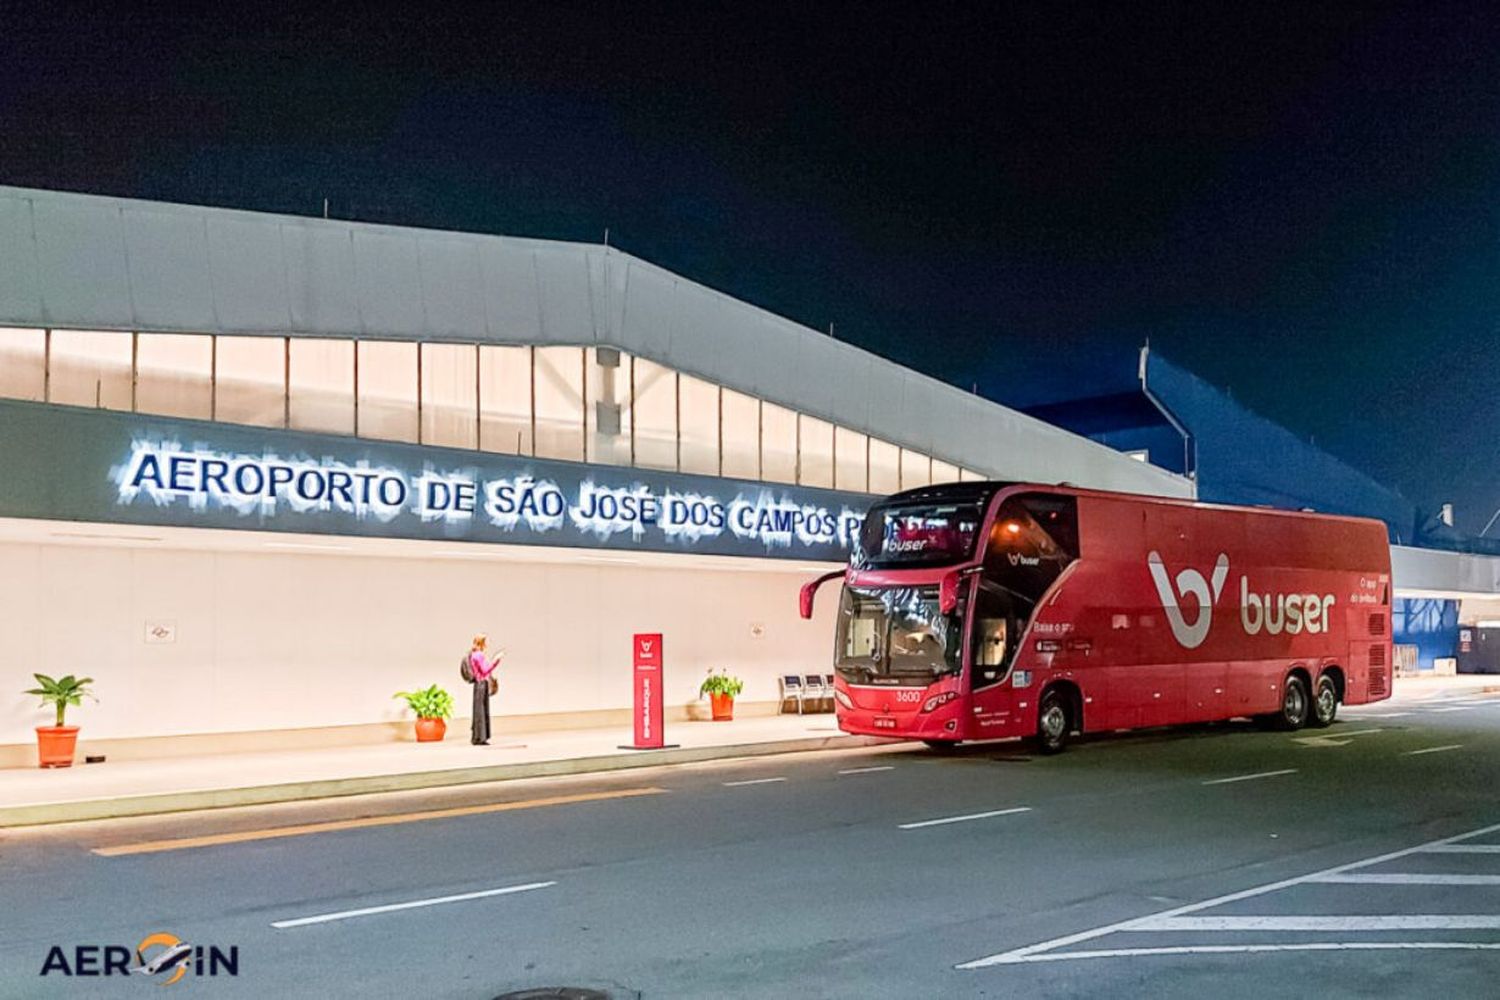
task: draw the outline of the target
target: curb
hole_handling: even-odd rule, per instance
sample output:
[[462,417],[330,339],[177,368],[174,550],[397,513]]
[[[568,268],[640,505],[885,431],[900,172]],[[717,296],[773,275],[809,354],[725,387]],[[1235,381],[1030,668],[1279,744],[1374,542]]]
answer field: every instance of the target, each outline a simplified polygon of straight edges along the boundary
[[575,775],[722,759],[743,758],[830,749],[852,749],[901,742],[879,737],[839,735],[734,745],[638,751],[629,753],[383,775],[360,776],[231,788],[208,789],[0,808],[0,828],[97,820],[435,788],[529,778]]

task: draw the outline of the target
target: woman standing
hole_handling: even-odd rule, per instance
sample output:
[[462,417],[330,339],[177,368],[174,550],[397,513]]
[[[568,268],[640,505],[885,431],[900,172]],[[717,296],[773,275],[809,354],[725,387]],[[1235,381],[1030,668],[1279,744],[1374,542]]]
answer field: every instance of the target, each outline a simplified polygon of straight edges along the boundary
[[473,639],[467,660],[468,670],[473,688],[473,697],[471,743],[475,745],[487,745],[491,734],[490,715],[490,697],[497,684],[492,675],[505,655],[502,649],[493,659],[486,657],[487,636],[479,633]]

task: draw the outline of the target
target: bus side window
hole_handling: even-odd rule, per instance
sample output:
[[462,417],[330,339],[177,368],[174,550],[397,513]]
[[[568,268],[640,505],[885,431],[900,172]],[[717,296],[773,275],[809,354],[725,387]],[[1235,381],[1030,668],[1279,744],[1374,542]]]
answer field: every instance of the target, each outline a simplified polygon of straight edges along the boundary
[[990,668],[1003,666],[1005,660],[1006,644],[1006,620],[1002,618],[986,618],[979,620],[979,640],[977,648],[977,662],[980,667]]

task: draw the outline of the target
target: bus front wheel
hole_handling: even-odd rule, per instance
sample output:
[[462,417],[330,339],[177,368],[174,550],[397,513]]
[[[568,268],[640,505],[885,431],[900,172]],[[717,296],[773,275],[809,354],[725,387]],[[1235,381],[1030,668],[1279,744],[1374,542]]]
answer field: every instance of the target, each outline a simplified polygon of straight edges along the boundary
[[1037,739],[1040,751],[1044,754],[1056,754],[1065,749],[1072,726],[1068,700],[1060,690],[1052,689],[1044,694],[1038,710],[1038,724]]

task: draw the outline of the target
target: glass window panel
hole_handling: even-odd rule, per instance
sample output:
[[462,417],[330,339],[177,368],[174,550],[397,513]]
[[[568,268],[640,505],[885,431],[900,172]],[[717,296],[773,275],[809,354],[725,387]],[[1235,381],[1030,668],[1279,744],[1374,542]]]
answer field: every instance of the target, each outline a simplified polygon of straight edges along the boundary
[[142,333],[138,335],[136,363],[136,409],[140,412],[207,420],[212,418],[213,337],[207,335]]
[[869,441],[869,489],[872,494],[885,495],[896,493],[901,490],[900,469],[900,449],[895,445],[872,437]]
[[715,385],[688,375],[678,375],[681,472],[719,476],[719,388]]
[[539,347],[534,349],[534,391],[536,456],[582,462],[585,456],[584,440],[583,349],[575,347]]
[[358,359],[358,434],[362,437],[391,441],[414,442],[418,441],[418,349],[416,343],[395,341],[361,341],[357,343]]
[[631,416],[629,402],[630,357],[614,348],[588,349],[587,422],[588,462],[629,466],[631,459]]
[[39,401],[44,400],[46,385],[46,331],[35,329],[0,328],[0,396],[16,399]]
[[450,344],[423,344],[421,370],[421,439],[424,443],[461,448],[477,447],[478,423],[477,396],[477,351],[474,345]]
[[931,475],[931,461],[928,456],[906,449],[901,450],[900,466],[901,490],[909,489],[930,484],[932,480]]
[[79,406],[129,410],[133,404],[132,381],[133,337],[131,333],[54,330],[51,339],[50,379],[49,394],[51,402]]
[[934,458],[931,462],[931,480],[934,484],[955,482],[959,481],[959,472],[958,467]]
[[492,452],[527,455],[533,453],[531,407],[532,393],[532,349],[528,347],[504,347],[480,345],[480,448]]
[[960,469],[960,481],[981,481],[985,479],[983,475],[967,469]]
[[354,344],[352,340],[295,338],[289,340],[289,426],[296,429],[350,435],[354,434]]
[[215,419],[219,421],[259,426],[280,427],[285,424],[286,390],[286,339],[281,337],[218,336],[216,340],[215,403]]
[[762,478],[768,481],[794,483],[797,476],[797,414],[785,408],[762,401]]
[[834,468],[834,429],[831,423],[805,415],[799,415],[799,482],[808,486],[831,488],[833,484]]
[[758,399],[727,389],[722,389],[722,439],[723,443],[722,476],[755,480],[761,477],[759,449],[760,421],[760,408]]
[[835,488],[863,492],[868,491],[867,454],[867,439],[865,435],[839,426],[835,433]]
[[677,469],[677,377],[674,371],[644,359],[635,358],[633,362],[633,399],[632,416],[635,464],[641,467],[664,469]]

